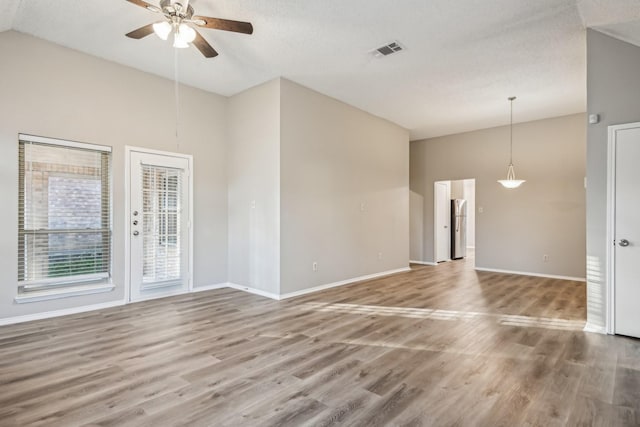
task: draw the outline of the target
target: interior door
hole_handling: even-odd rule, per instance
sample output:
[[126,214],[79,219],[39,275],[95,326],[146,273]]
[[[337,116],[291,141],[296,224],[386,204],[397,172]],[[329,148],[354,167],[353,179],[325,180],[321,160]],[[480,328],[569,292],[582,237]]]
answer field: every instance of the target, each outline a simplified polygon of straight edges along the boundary
[[629,336],[640,337],[640,257],[640,193],[637,186],[640,181],[640,169],[637,164],[640,157],[640,123],[636,126],[615,130],[615,178],[614,251],[614,281],[615,333]]
[[436,248],[436,262],[446,261],[450,259],[450,231],[449,227],[450,221],[450,189],[446,182],[435,182],[435,226]]
[[132,301],[159,297],[186,292],[189,288],[189,225],[189,159],[182,157],[131,151],[130,156],[130,205],[129,226],[130,268],[130,297]]

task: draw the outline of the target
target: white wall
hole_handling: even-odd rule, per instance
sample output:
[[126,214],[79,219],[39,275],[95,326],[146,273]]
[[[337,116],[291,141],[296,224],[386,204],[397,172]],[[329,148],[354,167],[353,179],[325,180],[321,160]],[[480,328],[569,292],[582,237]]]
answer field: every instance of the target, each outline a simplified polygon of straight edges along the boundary
[[[227,277],[227,195],[225,139],[226,98],[184,86],[180,88],[181,111],[180,146],[178,150],[175,139],[174,87],[172,82],[12,31],[0,33],[0,179],[0,193],[4,207],[0,214],[0,318],[75,307],[123,299],[124,263],[124,146],[128,145],[193,154],[194,161],[194,286],[224,283]],[[116,290],[108,293],[16,305],[13,300],[17,293],[18,132],[113,146],[113,278]]]
[[235,284],[254,288],[275,294],[279,294],[280,258],[280,80],[276,79],[238,94],[229,99],[228,197],[229,209],[229,281]]
[[[411,142],[411,189],[424,197],[424,261],[433,263],[433,182],[443,180],[456,180],[474,177],[476,181],[476,267],[585,278],[585,192],[584,187],[586,139],[584,114],[567,116],[514,125],[514,161],[517,175],[528,181],[516,190],[503,189],[495,180],[504,178],[509,160],[509,130],[507,126]],[[543,254],[549,254],[549,262],[543,262]],[[485,213],[477,213],[481,206]]]
[[451,194],[451,199],[464,199],[464,180],[456,180],[450,182]]
[[606,230],[607,146],[607,129],[610,125],[636,122],[640,122],[640,47],[629,44],[589,29],[587,35],[587,92],[588,114],[600,114],[600,123],[588,126],[587,169],[587,296],[588,300],[587,315],[588,324],[595,328],[605,327],[606,287]]
[[[408,185],[409,135],[407,130],[326,96],[283,79],[281,88],[281,292],[286,293],[375,273],[407,267],[409,259],[409,190]],[[318,272],[312,271],[312,262],[318,262]]]

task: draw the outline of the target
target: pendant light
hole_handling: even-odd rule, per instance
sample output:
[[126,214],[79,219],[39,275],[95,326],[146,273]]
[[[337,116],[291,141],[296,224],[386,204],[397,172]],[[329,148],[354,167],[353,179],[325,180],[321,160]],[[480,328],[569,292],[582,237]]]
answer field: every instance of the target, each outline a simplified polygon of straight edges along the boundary
[[509,97],[508,99],[510,102],[510,162],[508,168],[507,177],[506,179],[498,180],[499,183],[506,188],[511,189],[519,187],[526,180],[520,180],[516,179],[512,158],[513,146],[513,102],[517,97]]

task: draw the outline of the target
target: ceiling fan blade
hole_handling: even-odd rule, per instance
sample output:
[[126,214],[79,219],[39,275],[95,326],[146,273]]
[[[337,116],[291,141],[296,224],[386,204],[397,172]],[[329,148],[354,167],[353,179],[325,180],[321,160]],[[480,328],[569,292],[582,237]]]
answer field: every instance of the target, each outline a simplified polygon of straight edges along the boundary
[[138,6],[145,8],[154,12],[160,12],[161,10],[160,8],[145,1],[141,0],[125,0],[127,1]]
[[149,35],[153,33],[154,32],[153,28],[153,24],[148,24],[148,25],[141,27],[126,34],[127,37],[135,39],[140,39]]
[[218,52],[202,37],[198,31],[196,31],[196,37],[192,43],[206,58],[211,58],[217,56]]
[[213,29],[249,34],[253,34],[253,27],[251,23],[247,22],[236,21],[202,16],[193,16],[190,21],[194,22],[197,26]]

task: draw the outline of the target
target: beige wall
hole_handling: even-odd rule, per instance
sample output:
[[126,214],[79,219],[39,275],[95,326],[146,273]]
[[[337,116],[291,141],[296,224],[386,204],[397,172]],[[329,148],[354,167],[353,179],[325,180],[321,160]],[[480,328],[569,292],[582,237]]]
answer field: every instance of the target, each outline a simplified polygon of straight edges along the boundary
[[587,320],[590,327],[596,329],[605,327],[606,303],[606,241],[607,154],[608,126],[640,121],[640,48],[589,29],[587,35],[587,109],[590,114],[599,114],[601,119],[600,123],[588,126],[587,169],[587,248],[588,268],[587,272],[588,304]]
[[[201,286],[227,282],[227,194],[225,141],[226,98],[181,85],[180,148],[176,146],[174,92],[172,82],[9,30],[0,34],[0,193],[4,207],[0,213],[0,318],[82,306],[123,299],[124,263],[124,155],[125,145],[194,154],[194,285]],[[113,276],[116,287],[115,292],[17,305],[12,301],[17,291],[17,245],[18,132],[113,146]]]
[[280,80],[276,79],[243,92],[229,99],[228,197],[229,209],[229,281],[235,284],[254,288],[274,294],[279,294],[280,247]]
[[[409,192],[408,185],[409,137],[405,129],[333,99],[283,79],[281,85],[281,293],[286,293],[375,273],[407,267],[409,258]],[[312,271],[312,262],[318,262],[318,271]]]
[[[569,116],[514,125],[514,160],[517,176],[528,181],[520,188],[513,190],[504,189],[495,180],[504,178],[509,159],[509,127],[501,127],[412,142],[411,147],[411,189],[424,197],[424,261],[433,262],[433,182],[443,180],[476,179],[476,267],[585,278],[585,192],[584,188],[586,139],[583,113]],[[543,262],[543,254],[549,254],[549,262]],[[482,207],[483,214],[477,210]]]
[[410,191],[410,261],[420,261],[424,259],[423,252],[424,246],[423,242],[424,238],[424,197],[414,191]]
[[[278,295],[366,275],[407,267],[409,256],[409,132],[391,123],[286,80],[277,79],[229,99],[181,85],[180,145],[176,145],[173,82],[10,31],[0,34],[0,94],[0,192],[7,208],[0,213],[0,255],[0,318],[119,300],[123,299],[124,251],[124,145],[193,154],[194,158],[194,281],[196,287],[231,281]],[[412,240],[411,254],[423,261],[433,261],[433,181],[476,178],[477,203],[486,213],[477,215],[477,265],[483,267],[582,277],[584,273],[584,115],[573,116],[515,125],[515,169],[529,181],[518,191],[503,190],[495,181],[506,173],[508,129],[504,127],[411,143],[411,183],[415,212],[422,209],[423,229],[419,251]],[[113,146],[114,187],[114,292],[20,305],[13,304],[17,271],[17,136],[19,132]],[[544,253],[551,255],[549,263],[541,263]],[[312,272],[312,262],[318,262],[318,272]]]
[[[7,208],[0,213],[2,258],[0,264],[0,318],[32,314],[123,300],[124,296],[125,145],[192,154],[194,158],[194,287],[233,282],[275,295],[407,266],[408,254],[408,132],[400,127],[280,78],[251,89],[229,99],[181,85],[180,91],[180,145],[176,142],[173,82],[11,31],[0,34],[0,90],[3,95],[0,101],[0,192]],[[106,145],[113,148],[113,292],[17,305],[13,301],[17,291],[17,133],[25,133]],[[312,259],[321,265],[318,274],[310,275]],[[281,289],[280,271],[288,273],[286,285]],[[280,174],[286,175],[287,185],[280,185]],[[281,201],[279,192],[286,192],[288,198]],[[288,243],[280,248],[280,236]]]
[[463,181],[463,197],[467,202],[467,237],[466,241],[467,243],[467,247],[475,247],[475,214],[476,210],[475,206],[475,180],[469,179]]

